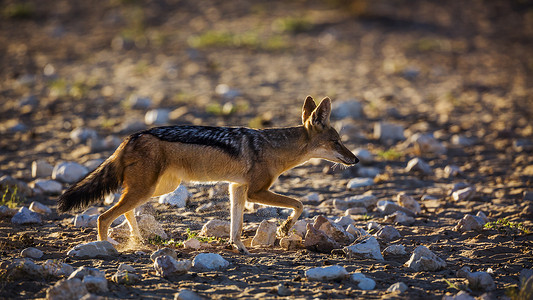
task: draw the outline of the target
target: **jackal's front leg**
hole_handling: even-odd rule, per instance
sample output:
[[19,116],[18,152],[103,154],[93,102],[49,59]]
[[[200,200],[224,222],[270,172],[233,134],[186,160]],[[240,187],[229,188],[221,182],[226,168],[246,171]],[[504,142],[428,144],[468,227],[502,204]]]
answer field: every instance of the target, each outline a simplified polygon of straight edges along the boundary
[[285,196],[277,194],[267,190],[263,190],[249,195],[249,201],[267,205],[280,207],[291,208],[293,209],[293,212],[288,218],[278,229],[277,234],[280,236],[286,236],[303,211],[303,204],[298,200]]
[[244,206],[247,198],[248,186],[234,183],[229,186],[231,209],[230,213],[231,215],[230,241],[241,253],[250,254],[244,245],[241,240],[241,236],[243,223],[243,218]]

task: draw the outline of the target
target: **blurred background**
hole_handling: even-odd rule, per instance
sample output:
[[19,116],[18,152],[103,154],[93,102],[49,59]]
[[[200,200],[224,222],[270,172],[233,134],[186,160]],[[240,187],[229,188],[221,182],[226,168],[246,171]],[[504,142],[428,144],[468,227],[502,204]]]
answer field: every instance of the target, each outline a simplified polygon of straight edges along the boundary
[[[359,103],[361,108],[348,115],[334,114],[336,126],[346,128],[345,137],[350,146],[374,143],[373,124],[379,121],[399,122],[409,131],[441,131],[442,135],[460,133],[496,143],[500,137],[503,141],[495,148],[511,146],[512,139],[532,138],[533,93],[533,2],[524,0],[465,1],[395,0],[238,1],[124,0],[94,1],[41,0],[11,1],[1,1],[0,34],[0,164],[2,171],[19,170],[19,176],[27,177],[28,163],[23,157],[85,160],[108,155],[126,134],[152,126],[170,124],[228,125],[260,127],[297,125],[300,121],[301,106],[306,95],[313,95],[317,101],[328,95],[335,102],[351,101]],[[337,106],[338,112],[351,109]]]

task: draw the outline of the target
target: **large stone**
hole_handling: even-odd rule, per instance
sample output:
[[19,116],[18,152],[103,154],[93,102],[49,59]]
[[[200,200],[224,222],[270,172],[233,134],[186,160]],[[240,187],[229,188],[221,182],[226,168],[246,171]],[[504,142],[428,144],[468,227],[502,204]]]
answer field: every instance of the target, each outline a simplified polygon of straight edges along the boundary
[[43,178],[51,176],[53,171],[53,166],[46,161],[44,160],[37,160],[32,162],[32,177],[35,178]]
[[352,245],[343,248],[343,250],[348,257],[371,259],[384,260],[382,255],[378,241],[373,237],[367,237],[362,241]]
[[174,295],[174,300],[200,300],[204,299],[194,292],[190,290],[184,289],[183,289]]
[[468,285],[471,289],[476,290],[487,291],[491,291],[496,289],[496,286],[490,274],[486,272],[469,272],[471,273],[467,273],[466,277],[468,281]]
[[0,189],[3,193],[4,192],[8,189],[12,192],[16,191],[17,195],[25,197],[29,197],[33,195],[33,192],[31,188],[24,182],[20,180],[15,179],[12,177],[8,175],[3,175],[5,176],[0,177]]
[[[161,224],[157,221],[153,215],[147,214],[140,215],[135,215],[140,231],[142,237],[148,238],[157,236],[163,239],[168,239],[168,236],[164,230]],[[128,223],[126,219],[124,218],[121,224],[120,224],[115,227],[111,228],[110,234],[113,238],[118,237],[126,238],[126,237],[130,236],[130,228]]]
[[269,222],[267,220],[263,220],[257,229],[255,236],[253,237],[251,245],[254,247],[259,246],[273,246],[276,239],[276,231],[277,227],[275,223]]
[[421,245],[416,248],[413,252],[412,255],[405,265],[417,271],[436,271],[441,269],[446,266],[446,262],[440,258],[432,252],[426,247]]
[[292,231],[301,237],[304,238],[307,231],[307,224],[311,221],[302,219],[297,221],[296,221],[291,230],[289,231]]
[[150,259],[155,262],[156,258],[160,256],[169,256],[175,259],[179,258],[178,257],[178,253],[173,249],[168,247],[166,247],[155,251],[151,254]]
[[401,235],[397,229],[392,226],[388,225],[387,225],[383,227],[376,233],[376,237],[377,237],[386,241],[391,241],[397,239],[401,237]]
[[62,189],[62,184],[54,180],[51,180],[39,179],[35,181],[34,180],[33,185],[34,189],[36,189],[36,192],[41,193],[53,195],[57,195],[61,193]]
[[348,277],[349,275],[345,268],[337,265],[332,266],[312,268],[305,271],[305,275],[308,280],[313,281],[323,281],[338,280],[342,280]]
[[455,201],[465,201],[471,199],[475,194],[475,188],[471,187],[467,187],[462,189],[454,191],[452,194],[452,199]]
[[377,202],[377,207],[378,211],[382,213],[382,214],[389,215],[398,211],[402,212],[411,216],[414,216],[414,212],[404,207],[399,205],[394,202],[386,200],[381,200]]
[[405,246],[397,244],[393,245],[391,245],[387,247],[383,250],[383,254],[386,255],[406,255],[407,253],[405,249]]
[[77,214],[73,219],[73,223],[75,227],[84,228],[89,227],[94,228],[98,225],[97,224],[98,215]]
[[199,240],[195,238],[191,238],[183,242],[183,244],[184,248],[188,249],[192,249],[197,250],[201,248],[202,248],[202,244]]
[[214,253],[201,253],[196,255],[192,262],[192,265],[195,271],[209,271],[226,269],[229,265],[228,261],[218,254]]
[[333,239],[327,235],[323,231],[316,229],[312,224],[307,224],[307,229],[304,241],[304,247],[312,251],[323,253],[330,253],[334,249],[340,248],[340,245]]
[[61,262],[61,261],[49,259],[50,260],[46,260],[44,264],[42,265],[44,273],[51,276],[62,277],[67,277],[71,275],[74,271],[74,268],[68,264]]
[[334,199],[334,204],[335,208],[344,211],[350,208],[359,207],[369,208],[370,207],[377,204],[378,200],[377,197],[371,194],[365,194],[363,195],[357,195],[349,197],[344,200],[340,199]]
[[51,300],[66,300],[79,299],[89,293],[85,285],[81,280],[77,278],[72,279],[66,279],[58,281],[54,286],[47,289],[46,295],[46,299]]
[[77,278],[81,280],[86,276],[101,277],[105,278],[105,273],[96,268],[82,266],[75,270],[69,275],[68,279]]
[[440,142],[434,138],[433,134],[417,133],[410,137],[410,142],[412,142],[416,150],[420,154],[446,154],[446,147]]
[[365,187],[374,185],[374,180],[371,178],[353,178],[348,182],[347,187],[349,190],[356,189],[361,187]]
[[7,279],[13,280],[17,280],[25,278],[41,278],[44,274],[43,267],[34,263],[32,259],[26,258],[21,259],[15,259],[11,261],[5,261],[0,264],[0,270],[6,270],[5,274]]
[[135,284],[141,281],[141,276],[135,272],[131,272],[127,270],[117,270],[117,272],[116,273],[112,275],[111,280],[116,283],[120,284],[124,284],[128,285]]
[[83,277],[82,282],[90,293],[104,293],[108,291],[108,283],[106,278],[97,276],[96,276],[87,275]]
[[288,250],[292,250],[300,248],[303,246],[302,241],[302,237],[299,235],[295,233],[291,233],[288,237],[281,238],[280,241],[280,246],[285,249]]
[[34,259],[39,259],[43,256],[43,252],[42,251],[38,249],[33,247],[29,247],[22,250],[20,254],[21,257],[26,257]]
[[230,229],[230,222],[216,219],[215,219],[208,221],[202,228],[199,235],[201,236],[214,237],[225,238],[229,237]]
[[170,256],[164,255],[156,258],[154,264],[154,268],[159,276],[164,277],[174,275],[178,275],[187,273],[191,269],[192,265],[191,260],[182,260],[178,261]]
[[407,291],[408,287],[405,283],[401,282],[397,282],[397,283],[391,285],[387,290],[387,292],[391,293],[395,293],[400,294],[406,291]]
[[382,141],[401,141],[405,139],[404,132],[404,127],[400,125],[384,122],[378,122],[380,123],[375,123],[374,128],[374,138],[378,139]]
[[[348,244],[350,243],[355,239],[354,236],[347,232],[339,225],[334,223],[327,219],[317,228],[320,230],[330,237],[338,243],[342,245]],[[315,229],[318,226],[314,225]]]
[[74,183],[78,181],[88,174],[88,169],[82,165],[75,162],[63,162],[56,165],[53,170],[52,177],[54,179],[66,183]]
[[411,196],[403,192],[397,195],[397,201],[399,205],[406,208],[415,214],[419,214],[421,211],[421,207],[419,203]]
[[463,232],[472,231],[478,231],[482,230],[486,222],[483,218],[477,216],[469,215],[471,214],[466,214],[459,222],[454,228],[455,231]]
[[30,204],[29,209],[29,210],[40,214],[46,215],[52,213],[52,210],[47,206],[39,202],[35,201],[34,201]]
[[105,258],[113,257],[118,255],[118,252],[109,241],[96,241],[77,245],[67,253],[68,256],[77,259]]
[[31,211],[27,208],[25,207],[21,207],[19,211],[12,217],[11,222],[14,224],[20,225],[33,224],[41,224],[42,222],[41,215],[37,213]]
[[419,158],[412,158],[408,163],[405,169],[408,172],[416,173],[420,173],[425,175],[429,175],[433,174],[433,172],[431,168],[426,162]]

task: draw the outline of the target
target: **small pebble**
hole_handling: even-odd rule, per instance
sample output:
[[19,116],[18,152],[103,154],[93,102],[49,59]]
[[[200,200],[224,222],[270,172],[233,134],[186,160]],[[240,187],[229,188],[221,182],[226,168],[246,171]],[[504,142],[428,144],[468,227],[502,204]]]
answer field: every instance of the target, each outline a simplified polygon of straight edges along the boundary
[[39,259],[43,256],[43,252],[42,251],[38,249],[33,247],[29,247],[22,250],[20,254],[22,258],[23,257],[26,257],[35,259]]

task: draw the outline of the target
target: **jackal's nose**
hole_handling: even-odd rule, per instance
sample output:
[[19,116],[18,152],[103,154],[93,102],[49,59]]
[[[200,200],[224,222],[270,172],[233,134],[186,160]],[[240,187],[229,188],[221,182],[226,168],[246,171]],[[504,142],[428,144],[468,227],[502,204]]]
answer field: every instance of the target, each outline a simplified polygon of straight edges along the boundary
[[357,164],[360,160],[355,156],[354,157],[352,165],[353,164]]

